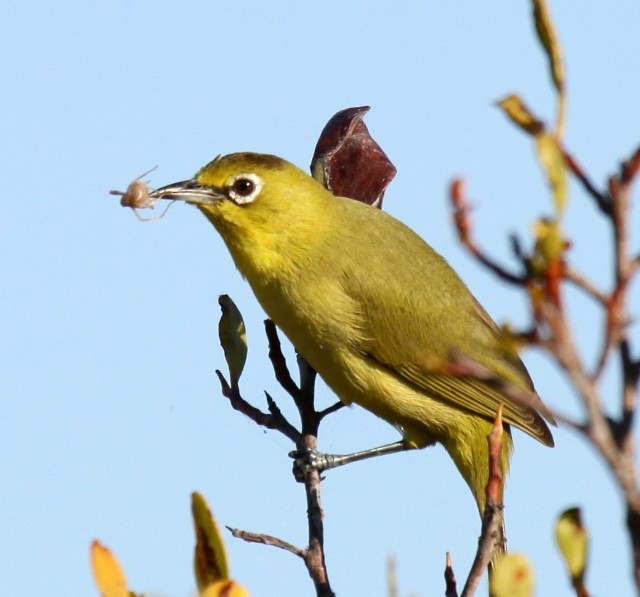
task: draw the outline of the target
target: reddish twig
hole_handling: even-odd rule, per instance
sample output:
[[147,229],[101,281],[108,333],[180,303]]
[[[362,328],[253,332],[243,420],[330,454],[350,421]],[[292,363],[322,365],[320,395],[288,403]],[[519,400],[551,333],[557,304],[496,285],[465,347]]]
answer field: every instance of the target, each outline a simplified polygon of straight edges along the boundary
[[503,505],[502,500],[503,480],[501,456],[503,447],[502,438],[503,434],[502,415],[502,404],[498,410],[491,433],[487,436],[489,459],[489,478],[486,489],[486,502],[482,522],[482,531],[478,543],[478,548],[468,577],[460,597],[468,597],[474,594],[495,552],[500,551],[504,552],[506,548],[503,527]]
[[636,176],[640,170],[640,147],[621,165],[621,172],[620,176],[621,180],[624,184],[631,184]]
[[[629,220],[631,187],[640,172],[640,149],[636,150],[629,159],[622,163],[619,172],[609,178],[607,193],[598,191],[582,168],[568,151],[563,149],[567,166],[593,199],[610,224],[613,233],[614,267],[613,289],[611,294],[604,293],[591,282],[566,265],[561,275],[555,277],[556,293],[550,293],[539,287],[539,276],[526,279],[526,286],[531,300],[534,331],[529,340],[544,349],[562,368],[576,390],[586,413],[583,425],[553,413],[556,418],[577,430],[591,443],[607,462],[623,495],[627,509],[627,522],[632,548],[636,585],[640,588],[640,490],[636,473],[635,450],[632,431],[637,405],[640,376],[640,357],[632,352],[629,337],[629,290],[633,276],[640,270],[640,256],[630,254]],[[584,291],[605,309],[603,340],[592,372],[588,372],[583,362],[566,315],[559,301],[553,298],[559,295],[559,285],[565,279]],[[623,379],[620,412],[616,420],[604,413],[598,381],[614,353],[620,358]],[[480,252],[471,239],[468,211],[461,188],[457,186],[451,194],[457,210],[456,223],[461,242],[488,268],[510,282],[512,277],[503,275],[503,271],[485,258],[479,258]],[[527,260],[518,243],[516,255],[526,266]],[[507,387],[500,390],[510,392],[512,388]]]
[[488,502],[492,501],[498,505],[502,499],[503,478],[501,457],[502,453],[502,442],[503,430],[502,417],[503,405],[500,405],[497,412],[493,428],[487,439],[488,443],[489,457],[489,478],[486,489],[486,497]]
[[589,280],[570,265],[565,264],[564,271],[564,278],[585,292],[586,294],[590,296],[602,306],[606,306],[609,301],[609,297],[606,293],[602,291]]
[[454,210],[453,216],[459,239],[463,245],[481,264],[489,269],[495,274],[505,281],[514,284],[522,286],[526,283],[527,277],[514,274],[506,270],[500,265],[484,254],[478,246],[472,239],[471,234],[471,228],[470,207],[464,191],[464,180],[460,178],[453,180],[450,186],[450,200]]
[[587,193],[595,200],[597,205],[601,212],[608,215],[610,211],[611,199],[608,195],[598,190],[587,175],[585,171],[569,151],[565,147],[561,147],[566,165],[570,171],[582,185]]

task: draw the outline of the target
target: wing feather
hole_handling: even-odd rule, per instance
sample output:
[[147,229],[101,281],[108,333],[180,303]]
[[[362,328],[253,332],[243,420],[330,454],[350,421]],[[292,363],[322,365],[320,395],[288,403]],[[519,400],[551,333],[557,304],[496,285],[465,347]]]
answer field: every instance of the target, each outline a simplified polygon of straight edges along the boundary
[[[346,294],[359,305],[362,333],[358,350],[374,359],[402,379],[431,397],[454,407],[492,420],[502,403],[504,421],[519,428],[546,445],[553,445],[552,435],[540,412],[547,413],[533,386],[530,376],[516,353],[508,350],[499,337],[499,328],[444,259],[412,231],[389,217],[379,228],[367,222],[368,242],[376,243],[380,250],[370,262],[357,269],[343,272],[343,282]],[[494,376],[494,380],[505,380],[531,396],[527,404],[515,401],[491,381],[451,375],[443,372],[456,353],[478,362]],[[388,217],[380,213],[380,220]]]

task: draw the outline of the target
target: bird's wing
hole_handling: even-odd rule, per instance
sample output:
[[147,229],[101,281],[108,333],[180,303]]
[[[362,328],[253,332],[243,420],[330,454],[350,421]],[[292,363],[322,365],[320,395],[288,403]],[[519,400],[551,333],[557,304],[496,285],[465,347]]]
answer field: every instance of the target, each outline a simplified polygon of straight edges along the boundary
[[[369,345],[367,352],[369,356],[430,396],[453,406],[492,420],[496,415],[499,405],[503,404],[503,419],[547,445],[553,446],[553,439],[550,431],[539,411],[547,411],[533,388],[526,369],[517,356],[491,355],[492,347],[487,347],[482,356],[466,353],[462,347],[455,342],[455,334],[451,334],[450,341],[435,352],[431,346],[421,346],[406,338],[399,337],[394,333],[384,333],[372,322],[370,328],[375,336],[375,342]],[[470,373],[451,373],[455,368],[455,362],[458,358],[469,361]],[[394,331],[405,329],[407,324],[415,326],[421,325],[420,319],[411,318],[403,324],[399,322]],[[496,331],[490,330],[495,342],[499,342]],[[403,316],[404,310],[395,316]]]
[[[498,327],[446,262],[426,244],[429,254],[425,259],[417,251],[412,265],[396,262],[388,255],[380,256],[344,278],[347,294],[359,304],[362,332],[361,340],[357,349],[426,394],[451,406],[494,420],[499,404],[503,404],[503,419],[547,445],[553,445],[552,435],[539,411],[544,412],[550,422],[555,423],[535,392],[527,371],[517,355],[509,351],[500,340]],[[473,375],[452,374],[451,363],[456,356],[477,364],[489,374],[482,379]],[[411,284],[397,280],[399,270],[404,275],[425,276],[429,282],[424,286],[429,298],[407,290]],[[505,391],[505,381],[519,389],[522,399],[517,400],[512,393]]]

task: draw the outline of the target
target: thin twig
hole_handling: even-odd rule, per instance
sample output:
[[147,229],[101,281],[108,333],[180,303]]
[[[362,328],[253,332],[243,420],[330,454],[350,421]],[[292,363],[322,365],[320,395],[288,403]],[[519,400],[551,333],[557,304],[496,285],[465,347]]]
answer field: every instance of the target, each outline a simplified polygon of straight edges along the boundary
[[637,148],[631,156],[622,165],[620,178],[622,183],[627,185],[632,183],[635,177],[640,171],[640,148]]
[[[315,450],[317,446],[317,429],[320,421],[324,415],[315,411],[313,401],[315,373],[302,358],[298,359],[301,380],[299,388],[290,376],[275,326],[268,319],[265,325],[269,342],[269,357],[272,363],[276,377],[282,386],[293,396],[302,421],[302,432],[298,431],[287,421],[270,395],[265,392],[268,404],[269,414],[265,413],[254,407],[242,398],[238,388],[231,388],[220,371],[216,371],[220,381],[223,395],[229,398],[232,407],[246,415],[258,424],[279,431],[294,441],[298,450],[304,449]],[[315,586],[317,597],[333,597],[327,574],[324,552],[323,513],[320,503],[320,472],[312,471],[305,474],[304,481],[306,495],[309,544],[307,550],[302,550],[283,540],[269,535],[252,533],[231,529],[234,535],[248,541],[273,545],[302,557]],[[334,405],[325,410],[334,411],[338,408]]]
[[477,244],[471,239],[471,228],[470,207],[464,191],[464,180],[459,178],[453,180],[450,186],[450,200],[454,210],[453,216],[460,241],[467,250],[484,266],[489,269],[503,280],[509,283],[521,286],[525,284],[528,277],[514,274],[505,269],[499,264],[484,254]]
[[622,303],[626,295],[626,288],[627,284],[625,280],[622,285],[614,290],[604,306],[606,311],[606,319],[600,355],[596,362],[595,369],[591,376],[593,383],[596,384],[603,372],[613,349],[626,339],[626,329],[629,322],[624,319],[627,317],[626,312]]
[[322,419],[326,416],[335,412],[336,412],[346,406],[346,404],[339,401],[317,413],[317,414],[320,419]]
[[387,597],[399,597],[398,585],[397,576],[397,565],[395,556],[392,554],[387,557]]
[[[282,351],[277,329],[271,320],[265,320],[265,329],[269,344],[269,356],[277,379],[282,386],[293,398],[301,418],[301,429],[295,441],[297,450],[316,450],[318,428],[323,415],[315,411],[314,398],[316,373],[299,354],[297,358],[300,380],[299,386],[292,379]],[[305,564],[315,586],[317,597],[332,597],[333,593],[329,583],[324,552],[324,537],[323,514],[320,500],[321,478],[319,471],[310,471],[305,474],[303,479],[307,505],[307,515],[309,544],[304,557]]]
[[565,264],[564,273],[564,277],[573,284],[582,290],[603,306],[607,305],[609,301],[609,296],[598,288],[589,280],[568,264]]
[[585,171],[569,151],[565,147],[561,147],[565,161],[569,169],[582,185],[587,193],[595,200],[598,207],[603,213],[608,215],[610,212],[611,198],[606,194],[598,190],[587,175]]
[[276,537],[270,535],[259,533],[255,533],[234,528],[227,526],[226,528],[231,532],[232,536],[243,540],[250,543],[258,543],[273,546],[284,550],[304,559],[306,558],[306,551]]
[[502,497],[503,489],[503,478],[501,456],[503,447],[502,438],[503,433],[502,416],[502,406],[500,406],[494,422],[494,426],[491,432],[487,437],[489,457],[489,477],[486,489],[486,502],[482,522],[482,531],[479,539],[477,552],[468,577],[460,597],[469,597],[474,594],[496,550],[504,552],[503,511]]
[[281,344],[277,332],[276,326],[272,320],[268,319],[264,321],[265,331],[267,336],[269,348],[269,358],[272,364],[276,379],[281,386],[290,394],[296,403],[300,396],[300,390],[294,381],[291,376],[285,359],[281,349]]
[[265,413],[252,405],[242,398],[238,387],[233,388],[229,385],[224,376],[219,370],[215,370],[220,382],[222,395],[227,398],[234,409],[242,413],[259,425],[274,430],[278,431],[290,439],[294,442],[298,441],[301,434],[294,426],[289,423],[270,396],[267,393],[267,401],[270,413]]

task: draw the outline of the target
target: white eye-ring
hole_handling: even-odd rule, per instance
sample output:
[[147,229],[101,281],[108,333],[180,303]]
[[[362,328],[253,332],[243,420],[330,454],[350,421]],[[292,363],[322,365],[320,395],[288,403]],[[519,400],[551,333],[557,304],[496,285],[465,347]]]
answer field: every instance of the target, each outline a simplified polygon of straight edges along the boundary
[[226,186],[227,190],[227,194],[230,200],[239,205],[245,205],[253,202],[260,192],[263,184],[260,178],[256,175],[252,173],[244,173],[236,175],[230,179]]

